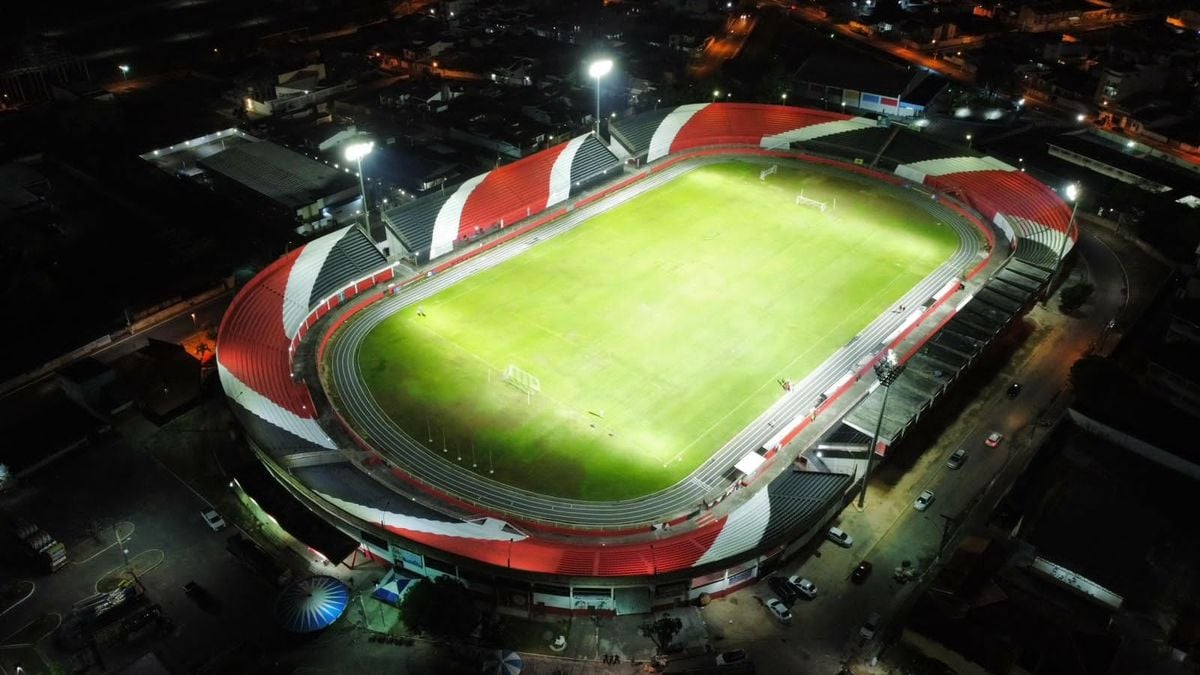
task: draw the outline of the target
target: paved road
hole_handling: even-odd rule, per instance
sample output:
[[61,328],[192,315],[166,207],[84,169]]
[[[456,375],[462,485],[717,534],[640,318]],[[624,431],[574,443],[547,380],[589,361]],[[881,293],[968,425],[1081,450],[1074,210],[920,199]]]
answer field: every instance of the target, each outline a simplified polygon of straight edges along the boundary
[[[792,419],[807,412],[820,394],[866,359],[877,354],[885,337],[897,329],[908,315],[886,312],[874,320],[855,340],[833,354],[823,365],[798,383],[790,395],[780,400],[682,481],[671,487],[646,497],[616,502],[591,502],[536,494],[501,483],[449,460],[426,447],[428,438],[415,438],[395,424],[364,384],[358,351],[364,339],[378,324],[405,307],[420,302],[467,277],[494,266],[572,228],[593,216],[706,162],[681,164],[598,203],[575,211],[561,219],[421,283],[410,286],[394,297],[365,309],[347,324],[329,347],[330,387],[353,426],[391,461],[444,493],[470,496],[472,502],[495,513],[512,513],[521,519],[606,529],[643,525],[666,520],[694,509],[699,502],[711,500],[729,484],[724,475],[738,459],[762,446]],[[979,232],[937,202],[919,198],[917,193],[896,187],[894,194],[911,202],[956,230],[960,243],[951,258],[896,301],[915,308],[979,258]],[[818,165],[800,164],[806,170],[823,171]]]
[[[861,646],[856,631],[870,612],[883,613],[885,629],[934,575],[902,587],[891,579],[891,571],[905,559],[924,570],[934,561],[944,528],[943,514],[967,521],[959,536],[990,511],[1033,454],[1032,441],[1049,431],[1034,424],[1067,383],[1071,364],[1089,349],[1124,308],[1124,279],[1119,259],[1097,239],[1086,235],[1079,244],[1083,262],[1098,290],[1078,318],[1061,316],[1052,301],[1049,308],[1036,308],[1027,317],[1038,326],[1029,341],[974,405],[892,486],[876,479],[868,492],[866,512],[847,507],[839,522],[857,540],[851,549],[842,549],[824,541],[809,558],[787,566],[782,574],[798,573],[811,579],[821,588],[817,600],[796,604],[794,625],[784,628],[774,624],[756,598],[773,596],[763,582],[714,603],[706,611],[711,628],[725,636],[724,647],[744,647],[756,655],[760,673],[835,672],[846,659],[873,656],[883,644],[879,639]],[[874,563],[874,574],[861,586],[850,583],[849,574],[862,558]],[[944,466],[948,455],[960,446],[971,453],[966,464],[956,472]],[[913,510],[912,502],[923,489],[934,490],[937,501],[924,513]],[[994,429],[1007,437],[998,449],[986,448],[982,441]],[[1024,383],[1016,400],[1003,395],[1011,381]],[[966,508],[974,502],[983,504],[972,516]]]

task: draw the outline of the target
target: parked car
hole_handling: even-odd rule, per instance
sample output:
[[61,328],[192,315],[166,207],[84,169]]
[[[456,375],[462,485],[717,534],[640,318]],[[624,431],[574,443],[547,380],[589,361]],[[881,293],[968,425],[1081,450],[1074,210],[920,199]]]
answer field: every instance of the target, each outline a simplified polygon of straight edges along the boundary
[[865,641],[871,640],[877,632],[881,618],[880,614],[876,612],[869,615],[860,628],[859,633],[859,637]]
[[827,533],[827,538],[838,545],[844,548],[848,548],[852,546],[853,542],[853,538],[845,531],[837,527],[831,527]]
[[723,652],[717,655],[716,660],[716,664],[720,666],[724,665],[728,665],[744,661],[747,659],[747,655],[745,651],[740,649]]
[[226,528],[226,523],[220,515],[214,509],[210,508],[202,511],[201,514],[204,521],[214,532],[218,532]]
[[800,596],[810,600],[815,599],[818,590],[815,584],[811,580],[794,575],[789,578],[789,582],[797,591]]
[[925,511],[935,500],[935,496],[932,490],[923,490],[914,502],[914,508],[918,511]]
[[871,574],[873,566],[869,561],[864,560],[860,562],[851,575],[851,580],[857,584],[862,584]]
[[951,455],[946,464],[949,469],[956,470],[962,467],[968,456],[967,450],[959,448]]
[[1004,434],[993,430],[985,440],[985,445],[992,448],[998,447],[1004,439]]
[[787,580],[781,577],[773,576],[768,579],[768,585],[776,594],[779,599],[789,606],[793,604],[799,595],[797,589]]
[[1009,399],[1014,399],[1020,394],[1021,388],[1021,383],[1014,382],[1009,387],[1006,394]]
[[771,598],[766,601],[766,607],[779,622],[783,624],[790,624],[792,620],[792,615],[788,608],[779,599]]

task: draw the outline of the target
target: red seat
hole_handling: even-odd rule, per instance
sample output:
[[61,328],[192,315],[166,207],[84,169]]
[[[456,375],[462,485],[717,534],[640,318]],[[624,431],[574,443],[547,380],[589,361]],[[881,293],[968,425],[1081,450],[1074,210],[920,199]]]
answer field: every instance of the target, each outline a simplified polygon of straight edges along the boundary
[[850,119],[850,115],[790,106],[740,103],[715,103],[706,106],[693,115],[676,134],[669,150],[673,153],[699,146],[735,144],[758,146],[764,136],[771,136],[821,123]]
[[563,143],[489,172],[480,184],[471,191],[462,209],[458,233],[459,239],[467,239],[501,224],[507,225],[544,210],[549,199],[551,170],[556,160],[567,146]]

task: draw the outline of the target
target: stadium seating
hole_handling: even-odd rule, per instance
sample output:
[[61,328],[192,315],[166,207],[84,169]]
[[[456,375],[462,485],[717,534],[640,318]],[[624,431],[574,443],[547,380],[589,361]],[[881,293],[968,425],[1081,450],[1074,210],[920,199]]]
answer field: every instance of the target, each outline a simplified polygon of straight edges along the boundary
[[429,195],[385,211],[383,217],[386,223],[397,235],[409,250],[418,251],[429,248],[432,242],[434,224],[438,214],[453,192],[446,192]]
[[502,224],[507,225],[539,212],[546,207],[550,192],[550,172],[559,154],[565,149],[565,145],[560,145],[498,168],[488,173],[484,179],[469,195],[463,208],[458,230],[459,239],[469,239]]
[[331,250],[322,267],[308,302],[310,307],[318,303],[340,288],[353,281],[370,274],[384,265],[387,261],[382,254],[362,233],[358,228],[354,227],[349,229]]
[[662,121],[675,108],[663,108],[658,110],[637,115],[614,122],[610,127],[613,137],[633,155],[638,155],[648,151],[652,137]]
[[588,135],[572,159],[570,170],[570,195],[574,196],[595,180],[604,176],[615,169],[620,169],[622,164],[602,142],[594,136]]
[[851,119],[847,115],[797,107],[754,104],[725,103],[708,105],[696,112],[682,127],[675,136],[670,146],[672,153],[699,146],[737,144],[758,146],[764,136],[770,136],[821,123]]
[[277,264],[257,277],[239,293],[227,311],[221,325],[218,344],[218,358],[220,365],[248,387],[298,417],[312,419],[314,415],[311,399],[305,386],[292,382],[287,338],[283,328],[283,300],[287,274],[300,250],[296,250],[284,258],[285,264]]

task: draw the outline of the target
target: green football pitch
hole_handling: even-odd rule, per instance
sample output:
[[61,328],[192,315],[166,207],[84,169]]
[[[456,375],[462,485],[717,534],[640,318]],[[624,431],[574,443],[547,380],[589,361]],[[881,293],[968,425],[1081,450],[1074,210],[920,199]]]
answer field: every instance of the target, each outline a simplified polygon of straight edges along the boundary
[[[957,239],[953,231],[913,205],[856,182],[786,167],[762,181],[760,165],[732,161],[700,167],[637,197],[384,320],[364,339],[358,359],[368,388],[392,419],[438,454],[483,475],[536,492],[589,500],[629,499],[663,489],[682,479],[784,394],[780,379],[801,380],[953,253]],[[806,197],[836,204],[828,213],[794,203],[802,189]]]

